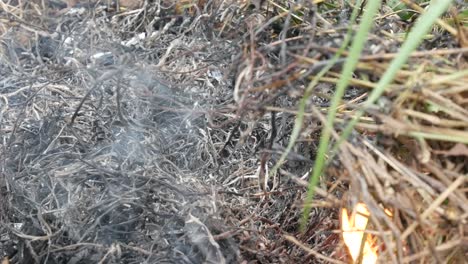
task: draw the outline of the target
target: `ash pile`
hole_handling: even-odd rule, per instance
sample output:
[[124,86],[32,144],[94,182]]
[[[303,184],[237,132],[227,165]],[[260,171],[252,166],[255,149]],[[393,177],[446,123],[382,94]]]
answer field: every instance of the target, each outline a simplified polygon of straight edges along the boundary
[[228,65],[235,47],[227,42],[214,40],[211,33],[206,31],[207,21],[176,14],[172,5],[139,0],[140,6],[113,6],[97,3],[93,5],[57,6],[57,1],[45,1],[47,6],[35,1],[22,5],[4,5],[0,14],[2,21],[9,21],[2,29],[0,74],[1,198],[0,254],[9,263],[230,263],[239,261],[239,250],[230,237],[222,234],[228,231],[217,204],[218,194],[212,187],[220,168],[215,145],[223,143],[210,132],[209,123],[221,118],[210,112],[211,107],[222,105],[231,93],[231,76]]

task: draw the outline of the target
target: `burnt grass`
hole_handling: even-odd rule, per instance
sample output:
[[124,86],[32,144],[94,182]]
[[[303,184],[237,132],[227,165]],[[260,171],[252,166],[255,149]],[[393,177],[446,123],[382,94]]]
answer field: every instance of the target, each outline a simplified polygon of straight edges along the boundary
[[[50,1],[47,7],[32,3],[23,7],[0,10],[1,27],[0,72],[0,255],[5,263],[326,263],[327,257],[338,263],[349,262],[349,258],[340,238],[339,213],[351,181],[343,180],[347,166],[337,159],[330,163],[326,178],[320,185],[307,229],[301,233],[298,228],[308,173],[313,164],[322,122],[316,114],[307,115],[301,136],[276,177],[265,180],[265,168],[272,168],[287,145],[294,123],[296,106],[312,75],[318,72],[330,59],[343,40],[351,11],[350,7],[338,10],[322,10],[306,4],[299,20],[290,16],[278,16],[274,8],[261,9],[231,1],[200,1],[200,6],[185,9],[177,8],[166,1],[146,1],[138,8],[117,10],[104,4],[76,7],[64,12]],[[376,37],[382,31],[405,32],[412,22],[401,22],[397,16],[389,16],[377,21],[365,55],[397,52],[400,42]],[[327,108],[335,83],[322,81],[308,104],[318,108]],[[422,51],[440,46],[456,48],[458,44],[443,31],[437,41],[425,42]],[[358,104],[368,89],[358,85],[349,88],[344,99]],[[359,147],[361,140],[371,137],[378,145],[387,136],[354,133],[349,143]],[[378,80],[379,70],[359,69],[373,81]],[[452,162],[460,165],[465,157],[453,157]],[[315,64],[299,59],[305,57],[314,58]],[[342,60],[331,71],[340,72]]]

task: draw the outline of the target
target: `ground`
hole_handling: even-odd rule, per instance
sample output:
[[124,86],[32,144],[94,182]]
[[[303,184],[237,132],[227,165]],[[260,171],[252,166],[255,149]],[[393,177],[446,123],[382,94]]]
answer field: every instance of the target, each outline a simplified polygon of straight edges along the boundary
[[[365,202],[371,214],[368,232],[381,263],[462,263],[467,256],[468,183],[467,146],[468,130],[466,8],[459,0],[443,18],[447,25],[437,24],[395,78],[389,89],[367,113],[336,155],[330,152],[327,167],[320,179],[305,229],[299,229],[311,169],[314,164],[324,119],[346,58],[346,52],[320,80],[307,100],[302,127],[291,151],[281,159],[292,136],[299,105],[311,80],[330,62],[345,38],[353,6],[342,1],[306,1],[297,7],[286,1],[145,1],[57,1],[0,1],[0,133],[1,141],[0,174],[0,253],[4,263],[345,263],[352,261],[342,237],[342,208],[353,209],[358,202]],[[387,1],[381,8],[337,115],[335,131],[341,131],[383,75],[416,20],[418,12],[401,13]]]

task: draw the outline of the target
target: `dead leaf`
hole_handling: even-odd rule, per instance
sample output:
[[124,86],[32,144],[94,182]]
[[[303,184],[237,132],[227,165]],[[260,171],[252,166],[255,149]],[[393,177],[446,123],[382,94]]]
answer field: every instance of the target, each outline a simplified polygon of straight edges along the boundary
[[119,0],[119,6],[124,8],[127,9],[136,9],[141,7],[144,1],[142,0]]
[[439,154],[447,156],[468,156],[468,148],[466,144],[461,143],[457,143],[457,144],[447,151],[443,151],[439,150],[440,151],[433,151],[437,154]]

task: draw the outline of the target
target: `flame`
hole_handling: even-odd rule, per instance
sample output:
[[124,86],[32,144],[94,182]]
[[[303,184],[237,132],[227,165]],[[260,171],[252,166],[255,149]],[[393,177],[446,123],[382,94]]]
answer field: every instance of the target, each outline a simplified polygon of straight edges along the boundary
[[363,239],[364,235],[364,231],[366,228],[370,214],[370,213],[364,203],[358,203],[356,206],[356,213],[350,216],[349,218],[347,209],[345,208],[342,209],[342,216],[341,221],[342,223],[343,237],[345,244],[349,250],[354,263],[355,262],[358,261],[360,253],[362,247],[362,264],[375,264],[377,261],[377,249],[372,246],[371,236],[367,236],[363,247],[362,246]]

